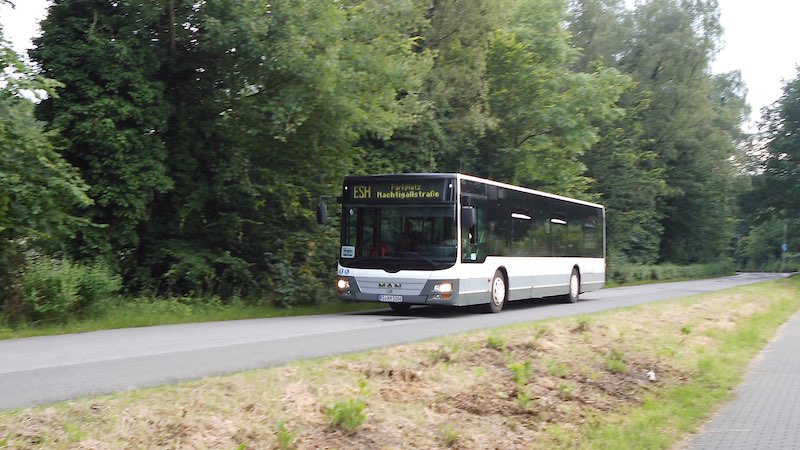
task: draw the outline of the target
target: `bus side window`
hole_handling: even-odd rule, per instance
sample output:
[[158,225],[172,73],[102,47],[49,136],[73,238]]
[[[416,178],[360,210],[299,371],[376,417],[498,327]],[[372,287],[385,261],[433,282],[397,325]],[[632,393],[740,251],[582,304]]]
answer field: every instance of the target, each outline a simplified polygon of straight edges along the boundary
[[566,217],[562,215],[554,215],[549,219],[549,224],[551,228],[551,244],[552,256],[565,256],[567,249],[567,224]]
[[533,217],[529,211],[519,209],[511,214],[511,256],[531,256],[532,253],[530,236]]
[[466,228],[462,219],[461,237],[462,249],[461,260],[465,262],[484,262],[486,255],[485,251],[480,244],[480,239],[481,233],[485,233],[488,227],[487,220],[487,202],[486,185],[468,180],[462,180],[462,205],[472,206],[475,211],[476,221],[474,227]]

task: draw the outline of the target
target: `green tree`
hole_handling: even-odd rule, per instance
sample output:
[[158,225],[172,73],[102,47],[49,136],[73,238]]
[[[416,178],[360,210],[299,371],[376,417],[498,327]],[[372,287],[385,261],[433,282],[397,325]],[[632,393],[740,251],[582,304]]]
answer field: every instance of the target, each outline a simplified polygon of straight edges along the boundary
[[419,0],[417,4],[425,10],[424,20],[415,21],[418,38],[415,42],[416,51],[427,51],[434,57],[432,69],[422,74],[424,80],[418,95],[425,108],[416,121],[408,127],[397,130],[388,140],[378,139],[374,136],[365,136],[362,145],[370,156],[363,162],[363,171],[369,173],[448,171],[472,171],[481,165],[476,152],[476,141],[498,124],[489,106],[489,79],[487,73],[487,59],[491,38],[495,31],[508,24],[509,0]]
[[800,237],[798,233],[800,229],[800,223],[797,218],[773,217],[752,227],[738,242],[736,255],[741,266],[748,269],[762,270],[776,267],[782,256],[782,247],[784,236],[786,230],[788,248],[792,250],[792,253],[796,253],[796,249],[800,248]]
[[50,142],[52,135],[45,132],[42,123],[35,120],[33,113],[34,103],[26,97],[42,97],[53,94],[58,83],[36,74],[23,63],[4,38],[0,29],[0,116],[0,301],[5,314],[12,315],[19,313],[15,309],[20,307],[19,278],[24,262],[22,251],[36,242],[64,238],[86,223],[74,215],[76,209],[91,204],[85,193],[87,187],[73,167],[66,163]]
[[658,205],[667,190],[663,169],[658,167],[656,152],[641,149],[646,143],[640,121],[644,102],[637,107],[630,107],[624,117],[599,124],[601,139],[583,158],[588,168],[588,173],[595,181],[591,190],[598,193],[601,201],[607,208],[608,253],[613,262],[624,261],[642,264],[654,264],[659,258],[660,246],[663,229]]
[[758,171],[752,178],[753,189],[740,196],[740,204],[747,220],[745,234],[739,244],[739,256],[743,264],[753,267],[757,267],[781,256],[778,250],[783,242],[783,227],[786,226],[790,252],[796,252],[800,244],[800,199],[800,137],[800,67],[795,78],[785,83],[781,97],[765,111],[762,121],[763,133],[761,137],[762,146],[755,149],[754,157],[759,164]]
[[[638,84],[630,83],[617,104],[625,113],[597,123],[599,140],[581,159],[587,167],[587,175],[594,180],[592,188],[607,209],[608,254],[611,260],[650,264],[658,261],[663,227],[660,222],[662,215],[658,210],[658,203],[667,190],[663,168],[658,167],[658,155],[650,149],[642,125],[643,115],[649,105],[649,94],[640,90]],[[571,3],[569,29],[573,36],[573,44],[582,51],[574,64],[575,70],[586,71],[602,66],[619,67],[619,57],[626,54],[633,32],[630,13],[621,0],[576,0]]]
[[[633,77],[637,86],[625,96],[625,108],[636,108],[641,135],[634,152],[643,163],[639,173],[645,178],[664,183],[660,189],[649,189],[648,199],[638,210],[648,220],[647,249],[659,244],[658,253],[622,250],[630,259],[651,261],[655,255],[659,260],[686,263],[712,260],[729,252],[734,228],[733,201],[737,185],[736,173],[730,159],[738,154],[736,145],[742,136],[738,129],[746,110],[742,85],[737,74],[711,75],[708,63],[715,53],[721,35],[718,6],[715,1],[653,0],[641,3],[617,23],[627,26],[627,32],[580,33],[589,48],[612,49],[616,67]],[[602,23],[610,23],[609,9],[619,8],[619,2],[584,1],[579,3],[590,6],[577,11],[595,11],[599,8]],[[614,190],[625,189],[632,187],[621,184]],[[577,24],[591,22],[585,18]]]
[[764,176],[767,181],[762,189],[764,206],[780,211],[791,217],[800,217],[800,158],[800,101],[800,67],[795,78],[789,81],[784,85],[782,94],[776,103],[766,113],[764,118],[766,128],[767,152],[764,164]]
[[491,39],[489,58],[490,108],[498,119],[498,125],[478,142],[480,168],[475,167],[481,175],[570,195],[584,195],[591,181],[585,175],[586,168],[580,159],[584,152],[599,140],[597,122],[622,115],[615,103],[630,81],[614,69],[599,68],[590,72],[573,71],[572,66],[579,54],[571,45],[568,32],[562,26],[566,12],[562,2],[555,0],[517,1],[513,7],[510,25],[505,29],[497,31]]
[[733,119],[742,115],[728,112],[744,108],[744,101],[730,101],[731,97],[742,96],[734,85],[719,82],[711,75],[708,66],[720,39],[719,10],[715,0],[701,1],[654,0],[638,4],[633,14],[634,33],[632,47],[620,60],[623,70],[631,74],[650,98],[649,107],[643,111],[643,135],[651,145],[647,149],[657,154],[669,191],[659,208],[664,232],[661,242],[661,259],[681,263],[701,262],[715,259],[725,252],[733,235],[732,206],[734,197],[732,178],[735,173],[729,160],[736,152],[736,137],[731,130],[737,128],[740,122]]
[[166,80],[171,104],[175,108],[165,140],[171,153],[167,164],[176,189],[156,197],[157,209],[163,212],[148,223],[143,244],[147,249],[135,283],[159,291],[190,292],[207,291],[226,295],[268,292],[286,303],[309,302],[324,295],[335,256],[336,228],[319,229],[313,221],[313,205],[320,194],[334,195],[343,176],[365,155],[355,146],[364,135],[388,139],[396,128],[413,123],[424,108],[415,95],[431,62],[427,52],[415,52],[416,40],[409,30],[416,29],[424,11],[409,2],[331,2],[320,0],[300,0],[287,3],[210,1],[195,9],[191,2],[176,2],[165,16],[175,15],[184,26],[175,31],[170,71]]
[[620,57],[625,54],[629,47],[634,32],[631,20],[631,13],[626,7],[624,0],[568,0],[569,8],[568,29],[572,36],[573,45],[581,51],[574,65],[581,70],[588,70],[594,66],[611,67],[617,66]]
[[744,138],[739,129],[747,110],[744,100],[744,87],[738,74],[711,75],[708,63],[715,53],[721,34],[716,1],[651,0],[637,3],[631,11],[620,0],[576,0],[571,3],[572,17],[569,28],[583,53],[576,66],[582,71],[597,66],[612,66],[631,76],[636,83],[622,96],[620,106],[628,112],[622,119],[599,124],[602,138],[584,158],[591,176],[598,181],[595,187],[609,208],[609,238],[612,255],[635,262],[673,261],[686,263],[711,260],[729,252],[735,222],[734,197],[740,185],[731,159],[738,156],[737,144]]
[[158,46],[165,36],[154,24],[161,11],[148,2],[89,0],[64,0],[53,4],[41,25],[43,33],[30,55],[41,65],[44,75],[60,80],[64,85],[57,90],[57,95],[38,104],[37,117],[48,122],[50,129],[59,130],[64,157],[79,169],[90,186],[89,194],[95,203],[87,215],[92,221],[106,226],[79,234],[76,252],[80,256],[95,258],[98,254],[113,258],[120,256],[123,269],[128,272],[137,260],[140,229],[152,214],[153,199],[156,194],[168,191],[173,186],[165,167],[167,153],[163,140],[170,108],[165,101],[165,86],[157,78],[163,69],[165,52]]
[[416,95],[431,64],[431,53],[418,48],[419,31],[425,22],[425,7],[403,0],[388,2],[297,0],[275,4],[266,0],[230,1],[147,0],[139,1],[63,0],[52,7],[34,55],[47,75],[65,81],[58,98],[41,103],[38,115],[62,133],[66,157],[78,167],[92,186],[90,194],[96,201],[89,217],[108,228],[80,235],[77,245],[79,255],[102,253],[120,256],[129,289],[187,293],[253,294],[266,289],[286,297],[306,289],[294,303],[318,294],[333,262],[336,229],[319,230],[313,222],[311,208],[320,194],[333,194],[342,176],[367,156],[355,145],[366,136],[388,140],[395,130],[415,123],[427,107]]

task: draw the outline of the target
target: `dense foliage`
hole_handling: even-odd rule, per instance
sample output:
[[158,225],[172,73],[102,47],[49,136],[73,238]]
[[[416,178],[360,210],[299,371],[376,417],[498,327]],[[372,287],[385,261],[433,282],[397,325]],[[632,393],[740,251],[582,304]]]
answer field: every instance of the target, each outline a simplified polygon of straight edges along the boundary
[[[0,183],[17,183],[0,191],[0,230],[16,243],[63,226],[68,233],[35,248],[107,265],[122,276],[124,288],[132,293],[235,296],[285,305],[311,303],[330,297],[329,281],[336,261],[337,225],[318,227],[312,210],[320,195],[335,196],[343,176],[354,173],[429,171],[458,171],[598,201],[608,206],[609,252],[612,264],[709,263],[733,255],[737,213],[735,200],[747,177],[737,171],[741,123],[747,112],[739,74],[712,75],[709,68],[722,34],[715,0],[647,0],[628,10],[623,0],[292,0],[278,3],[265,0],[56,0],[51,7],[32,57],[42,72],[2,86],[3,132]],[[23,81],[45,83],[52,94],[35,108],[47,131],[29,114],[34,105],[17,95]],[[25,159],[48,160],[56,176],[10,168],[7,164],[30,165]],[[772,186],[784,160],[778,155],[758,182]],[[770,143],[790,151],[776,121]],[[19,59],[4,47],[2,66],[16,65]],[[13,158],[6,148],[14,140],[26,143]]]
[[785,83],[780,99],[764,111],[762,124],[763,130],[752,152],[755,161],[754,174],[752,178],[753,189],[743,194],[740,199],[744,221],[742,229],[744,236],[739,242],[737,255],[745,266],[754,269],[789,269],[800,270],[800,258],[798,254],[800,247],[800,67],[795,78]]
[[87,222],[73,215],[76,208],[92,203],[85,193],[87,188],[75,168],[66,163],[56,150],[50,140],[53,135],[44,131],[44,124],[34,119],[34,104],[27,98],[51,94],[58,83],[33,73],[25,65],[3,37],[0,29],[0,92],[0,301],[0,311],[5,315],[21,315],[28,308],[22,298],[22,277],[25,263],[24,252],[36,242],[63,241]]
[[729,254],[733,240],[737,178],[731,159],[738,155],[737,144],[742,138],[739,128],[747,113],[743,87],[738,73],[711,75],[708,67],[720,41],[719,12],[715,1],[655,0],[639,3],[634,11],[626,11],[621,0],[582,0],[573,2],[574,19],[571,23],[575,44],[585,49],[579,67],[586,69],[598,63],[616,67],[633,78],[635,85],[620,99],[627,113],[625,117],[601,124],[601,141],[587,159],[589,173],[609,210],[609,233],[612,256],[637,263],[671,262],[684,264],[710,261]]

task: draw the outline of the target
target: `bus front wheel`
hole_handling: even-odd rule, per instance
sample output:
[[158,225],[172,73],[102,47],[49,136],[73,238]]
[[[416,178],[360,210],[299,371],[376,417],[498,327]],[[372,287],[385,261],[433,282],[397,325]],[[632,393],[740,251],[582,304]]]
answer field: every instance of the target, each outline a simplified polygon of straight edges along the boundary
[[507,294],[508,290],[506,284],[505,278],[503,274],[500,270],[497,270],[492,280],[491,289],[491,299],[489,305],[488,312],[499,313],[502,309],[507,299]]

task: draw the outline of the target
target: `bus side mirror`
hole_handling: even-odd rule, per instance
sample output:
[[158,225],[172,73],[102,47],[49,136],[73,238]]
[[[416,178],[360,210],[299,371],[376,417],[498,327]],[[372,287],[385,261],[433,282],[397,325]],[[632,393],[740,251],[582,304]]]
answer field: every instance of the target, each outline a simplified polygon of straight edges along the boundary
[[326,204],[321,202],[317,206],[317,223],[321,225],[322,225],[326,224],[327,220],[327,206]]
[[476,209],[471,206],[463,206],[461,210],[461,220],[462,228],[467,229],[471,229],[475,226],[477,222],[477,218]]

